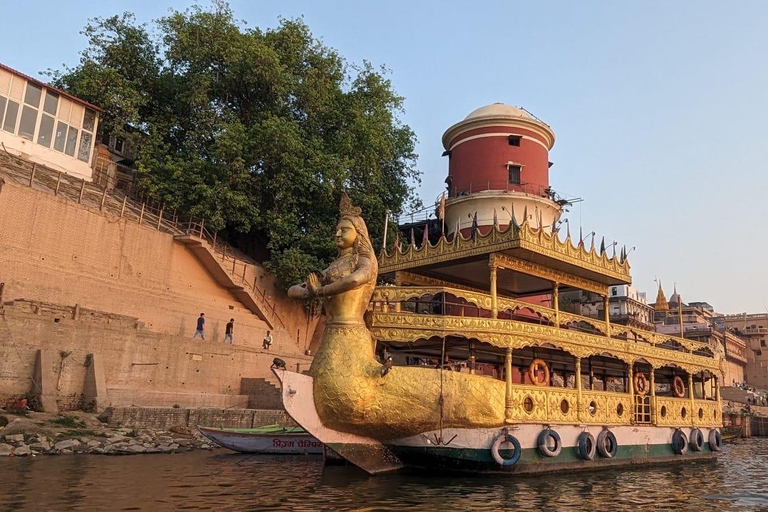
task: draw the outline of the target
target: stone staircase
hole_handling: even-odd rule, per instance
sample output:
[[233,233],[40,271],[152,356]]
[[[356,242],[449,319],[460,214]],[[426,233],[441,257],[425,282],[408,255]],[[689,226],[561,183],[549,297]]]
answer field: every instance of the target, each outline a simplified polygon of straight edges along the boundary
[[284,409],[282,401],[282,393],[279,386],[263,378],[242,378],[241,381],[240,395],[248,395],[248,403],[247,408],[252,409]]
[[205,228],[203,219],[181,218],[176,211],[167,211],[163,205],[151,201],[135,190],[125,191],[89,182],[23,159],[5,152],[0,146],[0,177],[77,203],[85,207],[106,212],[117,217],[173,235],[176,240],[186,245],[218,283],[230,291],[236,299],[273,329],[286,326],[276,311],[276,306],[256,284],[256,276],[262,273],[258,263],[235,250]]

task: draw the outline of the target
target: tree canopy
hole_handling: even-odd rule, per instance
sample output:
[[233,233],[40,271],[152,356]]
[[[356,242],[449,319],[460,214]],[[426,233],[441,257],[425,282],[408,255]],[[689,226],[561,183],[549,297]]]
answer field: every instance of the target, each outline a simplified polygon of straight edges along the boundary
[[364,210],[374,242],[380,244],[385,209],[397,213],[419,202],[411,188],[421,179],[416,164],[414,132],[399,120],[403,105],[384,69],[375,69],[370,63],[348,64],[342,56],[315,38],[303,20],[282,20],[276,29],[245,28],[226,3],[216,2],[211,10],[195,7],[184,12],[173,12],[149,25],[139,24],[131,13],[90,20],[83,32],[89,40],[77,66],[50,72],[55,85],[105,109],[101,125],[105,132],[132,138],[139,151],[138,166],[145,189],[168,205],[205,219],[206,226],[236,235],[244,247],[256,239],[269,250],[266,266],[285,285],[303,280],[309,271],[325,266],[335,255],[333,237],[342,189]]

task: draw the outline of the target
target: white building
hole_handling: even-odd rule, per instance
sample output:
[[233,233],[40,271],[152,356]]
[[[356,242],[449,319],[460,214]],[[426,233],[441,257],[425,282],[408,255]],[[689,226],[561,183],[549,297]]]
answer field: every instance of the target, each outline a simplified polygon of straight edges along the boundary
[[63,91],[54,88],[4,65],[0,64],[0,150],[22,158],[83,179],[92,180],[92,166],[100,109]]

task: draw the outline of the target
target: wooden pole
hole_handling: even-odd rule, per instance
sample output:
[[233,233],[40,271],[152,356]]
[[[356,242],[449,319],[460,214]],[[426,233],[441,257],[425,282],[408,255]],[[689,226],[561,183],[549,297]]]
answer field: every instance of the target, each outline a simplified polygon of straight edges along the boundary
[[160,230],[160,228],[162,220],[164,208],[164,206],[162,206],[159,213],[157,226],[157,230]]
[[79,196],[78,203],[81,204],[84,195],[86,183],[84,179],[82,181],[81,188]]
[[494,259],[492,255],[489,263],[490,271],[490,288],[491,300],[492,318],[498,318],[497,291],[497,267]]
[[103,210],[107,193],[107,189],[105,185],[100,204],[100,210]]
[[689,372],[688,375],[688,383],[690,403],[691,404],[690,419],[691,425],[695,425],[695,412],[694,414],[695,406],[695,398],[693,386],[693,373]]
[[581,421],[583,413],[582,383],[581,376],[581,357],[576,357],[575,360],[576,384],[577,394],[577,419]]
[[144,214],[145,206],[146,203],[142,203],[142,205],[140,213],[139,224],[141,224],[142,223]]
[[505,405],[505,422],[509,424],[513,423],[513,400],[512,393],[513,395],[512,378],[512,348],[506,348],[505,365],[505,380],[506,384]]
[[385,217],[384,227],[383,238],[383,250],[386,251],[386,247],[387,235],[389,218],[390,214],[390,210],[386,210]]
[[628,378],[628,383],[630,399],[631,407],[631,421],[634,425],[636,416],[636,410],[637,408],[635,402],[633,382],[633,365],[628,363],[628,372],[627,370]]
[[127,194],[124,198],[122,205],[120,214],[120,218],[123,218],[126,207],[127,199]]
[[29,181],[29,185],[31,188],[33,184],[36,171],[37,163],[33,163],[32,169]]
[[204,226],[204,219],[201,219],[200,228],[200,238],[203,238]]
[[656,424],[657,419],[656,416],[656,396],[655,375],[655,371],[653,367],[651,367],[650,372],[650,395],[651,417],[652,424]]
[[560,327],[560,321],[559,298],[559,283],[555,282],[553,284],[553,305],[555,312],[555,327],[558,328]]
[[57,196],[59,192],[60,188],[60,187],[62,172],[59,171],[57,177],[57,181],[55,190],[54,194]]

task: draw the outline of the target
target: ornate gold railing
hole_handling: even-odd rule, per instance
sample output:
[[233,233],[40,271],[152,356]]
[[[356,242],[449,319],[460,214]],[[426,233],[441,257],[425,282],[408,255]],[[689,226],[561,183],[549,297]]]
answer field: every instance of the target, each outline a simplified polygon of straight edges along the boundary
[[[512,393],[510,421],[514,423],[601,425],[629,425],[643,423],[633,412],[631,395],[623,393],[583,390],[580,402],[577,390],[572,388],[540,387],[524,385],[513,385]],[[650,404],[650,417],[655,419],[647,424],[661,426],[679,427],[686,426],[705,426],[712,427],[721,425],[721,417],[718,411],[718,402],[713,400],[695,400],[692,405],[691,400],[666,397],[656,397],[655,405],[652,397],[647,397]],[[681,410],[686,408],[686,416],[682,417]],[[664,407],[664,415],[659,411]],[[695,414],[690,413],[692,407]]]
[[587,424],[628,425],[632,423],[632,404],[630,395],[621,393],[586,390],[582,392],[583,413],[582,413],[581,422]]
[[379,256],[379,272],[384,273],[427,265],[516,248],[520,248],[570,264],[613,279],[617,282],[631,283],[628,261],[615,257],[609,258],[606,252],[599,254],[593,245],[588,251],[583,243],[574,244],[569,235],[562,242],[558,236],[545,229],[533,228],[526,219],[520,226],[513,224],[492,227],[487,234],[476,233],[474,237],[466,238],[459,233],[451,236],[451,242],[443,235],[435,245],[428,243],[418,246],[411,244],[394,249],[390,252],[382,251]]
[[717,401],[705,400],[696,400],[692,401],[688,398],[656,397],[655,400],[656,424],[662,426],[692,425],[699,426],[706,426],[719,425],[723,422]]
[[[550,325],[544,326],[554,331],[554,338],[567,340],[580,334],[585,335],[591,334],[596,339],[590,338],[593,343],[599,343],[599,347],[605,350],[607,342],[615,342],[608,345],[619,347],[616,343],[627,342],[616,338],[623,335],[632,340],[631,347],[641,347],[646,343],[651,348],[660,349],[665,352],[645,351],[645,355],[657,358],[666,352],[665,361],[676,360],[687,354],[673,349],[677,347],[684,348],[689,353],[700,351],[712,353],[709,343],[677,337],[668,334],[656,333],[622,325],[610,324],[610,332],[606,322],[591,318],[561,311],[499,295],[497,299],[498,310],[513,312],[528,310]],[[407,312],[395,312],[396,306],[414,299],[417,300],[428,296],[433,297],[438,294],[449,294],[466,302],[466,307],[475,306],[489,316],[493,301],[489,294],[463,287],[445,286],[380,286],[375,289],[372,299],[376,319],[385,323],[392,320],[391,314],[407,315]],[[517,329],[525,329],[524,325],[530,325],[529,330],[536,325],[511,320],[484,318],[475,318],[478,329],[486,329],[490,321],[494,322],[494,328],[510,331],[515,330],[503,323],[524,324]],[[417,320],[397,319],[398,324],[412,326],[414,329],[437,325],[435,320],[428,321],[421,313],[417,318],[424,319],[424,323]],[[464,322],[465,331],[472,328],[468,322],[472,317],[446,315],[445,329],[450,329],[458,322]],[[598,333],[581,333],[577,330],[562,329],[573,324],[587,324]],[[697,356],[707,360],[707,355]],[[612,336],[605,340],[607,332]],[[458,309],[462,306],[454,304]]]

